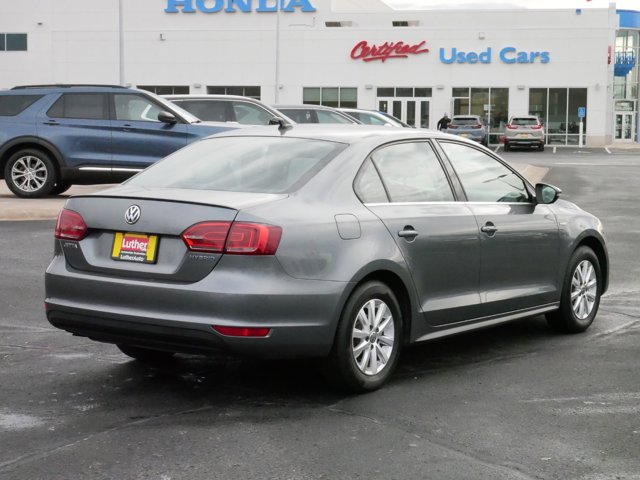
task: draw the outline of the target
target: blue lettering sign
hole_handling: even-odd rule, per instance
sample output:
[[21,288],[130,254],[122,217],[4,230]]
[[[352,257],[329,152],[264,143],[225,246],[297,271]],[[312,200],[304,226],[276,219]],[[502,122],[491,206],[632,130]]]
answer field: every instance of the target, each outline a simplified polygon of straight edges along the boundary
[[482,63],[487,64],[491,63],[491,48],[487,48],[486,50],[479,53],[475,52],[470,52],[458,51],[455,47],[451,49],[451,55],[447,56],[444,48],[440,48],[439,52],[440,62],[447,64],[458,63],[462,64],[467,63],[473,64],[478,63]]
[[[203,0],[195,0],[195,9],[194,6],[194,0],[167,0],[167,5],[164,11],[167,13],[193,13],[197,11],[205,13],[216,13],[224,10],[226,13],[234,13],[239,11],[244,13],[257,12],[276,12],[279,10],[283,12],[294,12],[299,9],[302,12],[316,12],[316,8],[311,4],[311,0]],[[253,4],[256,4],[255,10]]]

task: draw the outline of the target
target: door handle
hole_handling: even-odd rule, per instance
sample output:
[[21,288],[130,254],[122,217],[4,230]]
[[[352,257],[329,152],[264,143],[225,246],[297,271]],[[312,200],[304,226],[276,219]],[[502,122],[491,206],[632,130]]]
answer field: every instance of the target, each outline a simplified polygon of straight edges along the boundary
[[498,229],[492,222],[488,222],[483,226],[482,226],[480,230],[484,233],[485,233],[489,236],[493,236],[498,230]]
[[48,120],[43,122],[44,125],[56,126],[60,125],[57,121],[53,120]]
[[130,131],[132,127],[132,125],[130,124],[126,124],[122,125],[121,129],[124,131]]
[[405,238],[411,240],[418,236],[418,232],[411,226],[405,226],[404,229],[398,232],[398,236],[402,238]]

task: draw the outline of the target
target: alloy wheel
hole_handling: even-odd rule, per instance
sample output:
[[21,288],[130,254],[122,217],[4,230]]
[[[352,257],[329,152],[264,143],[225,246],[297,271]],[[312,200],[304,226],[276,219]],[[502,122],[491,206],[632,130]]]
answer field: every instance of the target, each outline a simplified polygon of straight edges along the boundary
[[574,272],[571,283],[571,302],[573,313],[578,319],[583,320],[587,318],[591,313],[595,304],[597,296],[597,279],[596,272],[592,264],[589,260],[584,260],[578,264]]
[[11,178],[15,186],[20,190],[24,192],[35,192],[41,189],[47,181],[49,173],[46,165],[43,160],[35,156],[28,155],[20,158],[14,163],[11,169]]
[[391,311],[385,302],[379,299],[371,299],[362,306],[356,317],[352,331],[352,354],[358,369],[366,375],[372,376],[381,372],[388,363],[394,348],[395,340],[394,335],[394,320]]

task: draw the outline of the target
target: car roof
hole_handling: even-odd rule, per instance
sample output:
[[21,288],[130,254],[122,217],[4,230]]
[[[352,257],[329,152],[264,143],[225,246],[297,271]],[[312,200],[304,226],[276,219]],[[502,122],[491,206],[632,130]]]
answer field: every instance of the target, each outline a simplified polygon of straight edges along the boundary
[[273,108],[279,109],[283,108],[288,109],[305,109],[326,110],[335,111],[339,109],[331,107],[326,106],[310,104],[299,104],[297,105],[274,105]]
[[116,90],[121,91],[129,91],[136,90],[118,85],[96,84],[51,84],[47,85],[22,85],[16,86],[6,92],[16,92],[16,94],[23,94],[27,92],[32,93],[56,93],[73,91],[86,92],[111,92]]
[[444,139],[454,139],[458,141],[463,141],[475,145],[475,142],[442,132],[424,129],[393,129],[383,126],[376,126],[352,124],[297,124],[284,128],[273,126],[257,126],[241,130],[232,130],[218,134],[211,138],[231,136],[257,136],[302,138],[331,141],[350,144],[356,143],[362,140],[384,137],[388,142],[400,140],[437,138]]
[[237,95],[215,94],[171,94],[169,95],[160,95],[164,98],[171,100],[211,100],[215,99],[228,100],[241,100],[254,102],[263,104],[265,103],[254,98],[243,96]]

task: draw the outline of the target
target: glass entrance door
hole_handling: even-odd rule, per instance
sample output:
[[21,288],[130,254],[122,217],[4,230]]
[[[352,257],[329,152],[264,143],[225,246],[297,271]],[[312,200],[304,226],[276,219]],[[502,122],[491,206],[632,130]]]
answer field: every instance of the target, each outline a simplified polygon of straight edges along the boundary
[[614,135],[614,140],[617,142],[634,142],[635,123],[634,114],[631,112],[618,112],[615,114]]
[[430,102],[422,98],[389,98],[379,97],[377,100],[378,109],[394,116],[413,127],[424,128],[430,128]]

